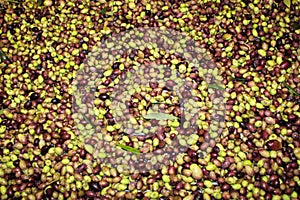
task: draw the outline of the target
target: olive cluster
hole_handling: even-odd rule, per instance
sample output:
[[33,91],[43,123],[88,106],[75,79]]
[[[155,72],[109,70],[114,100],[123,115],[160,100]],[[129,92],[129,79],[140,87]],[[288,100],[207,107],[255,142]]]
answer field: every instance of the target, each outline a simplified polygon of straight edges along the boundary
[[[300,54],[300,2],[292,0],[276,1],[240,0],[234,1],[224,0],[184,1],[170,0],[162,1],[132,0],[104,1],[77,0],[71,1],[55,0],[5,0],[0,3],[0,191],[1,199],[146,199],[260,199],[299,199],[300,187],[299,171],[300,159],[300,78],[299,74]],[[120,54],[102,54],[97,60],[108,60],[109,56],[114,55],[118,60],[110,65],[100,64],[100,68],[87,68],[97,71],[100,80],[95,88],[90,87],[91,94],[78,99],[73,98],[76,92],[72,86],[85,66],[90,66],[85,61],[91,53],[95,52],[94,47],[101,47],[112,35],[143,27],[149,27],[170,29],[185,33],[195,41],[195,47],[207,50],[206,60],[211,59],[213,64],[201,63],[208,73],[219,77],[223,87],[209,83],[182,57],[173,52],[169,54],[160,50],[138,49]],[[148,121],[141,117],[149,115],[148,103],[162,102],[150,106],[150,110],[178,117],[178,120],[168,120],[151,132],[152,137],[148,138],[143,135],[129,136],[117,132],[119,126],[114,119],[126,117],[113,108],[116,113],[107,112],[118,96],[112,96],[119,82],[126,81],[126,77],[137,71],[148,59],[157,65],[166,64],[171,71],[151,71],[142,73],[156,76],[171,77],[169,83],[176,81],[175,71],[168,64],[173,58],[179,60],[176,70],[192,80],[190,87],[195,90],[193,102],[186,103],[190,122],[195,115],[201,119],[194,122],[198,127],[187,134],[176,130],[177,125],[187,131],[191,126],[180,120],[184,113],[172,92],[164,93],[162,86],[154,82],[148,85],[142,83],[133,88],[123,86],[130,96],[122,110],[128,110],[127,116],[132,127],[122,124],[129,130],[145,130],[157,121]],[[158,156],[150,166],[145,164],[145,170],[124,170],[123,165],[109,166],[103,162],[112,145],[104,145],[111,142],[116,146],[115,155],[127,154],[125,150],[146,152],[167,147],[171,140],[187,148],[166,162]],[[216,121],[222,121],[221,112],[214,116],[209,112],[210,104],[219,102],[222,95],[225,102],[224,124],[217,125],[224,128],[215,135],[210,133],[211,117]],[[90,79],[82,77],[80,85],[87,85]],[[158,169],[152,170],[146,168],[162,163]],[[102,137],[100,143],[95,142],[93,137]],[[93,147],[99,145],[99,150],[95,155]],[[136,154],[127,160],[134,159],[143,154]],[[92,129],[101,135],[90,135]],[[194,57],[201,61],[203,53]],[[89,104],[75,104],[78,102],[93,102]],[[76,107],[85,114],[78,114]],[[142,123],[142,128],[133,125]],[[86,133],[82,139],[78,134]],[[177,152],[175,147],[170,153]]]

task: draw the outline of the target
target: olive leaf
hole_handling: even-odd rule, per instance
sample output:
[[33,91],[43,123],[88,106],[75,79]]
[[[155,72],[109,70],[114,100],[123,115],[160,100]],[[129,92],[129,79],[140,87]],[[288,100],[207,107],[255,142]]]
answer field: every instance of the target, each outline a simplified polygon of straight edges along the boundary
[[137,154],[138,154],[142,153],[137,149],[130,146],[124,145],[119,143],[115,145],[117,146],[123,149],[123,150]]
[[150,119],[163,120],[173,120],[177,119],[177,117],[173,115],[162,113],[152,113],[148,114],[144,116],[142,116],[146,119]]
[[289,8],[290,8],[291,0],[283,0],[283,3]]
[[82,113],[81,114],[85,121],[89,123],[89,125],[90,123],[92,127],[95,128],[97,127],[92,123],[90,119]]
[[44,0],[37,0],[39,6],[42,6],[44,2]]
[[300,22],[298,23],[294,22],[296,23],[293,23],[293,26],[294,30],[300,29]]
[[107,12],[107,8],[103,8],[101,11],[102,14],[105,14]]
[[225,88],[220,85],[216,84],[210,84],[209,83],[208,88],[221,90],[225,90]]
[[300,94],[294,89],[286,83],[285,82],[283,83],[286,88],[288,88],[289,91],[297,96],[300,96]]
[[151,104],[163,104],[170,105],[174,105],[174,104],[167,102],[162,102],[154,101],[156,102],[151,102]]
[[2,62],[6,60],[7,60],[7,58],[3,51],[1,49],[0,51],[0,57]]
[[16,3],[22,3],[17,1],[12,0],[6,0],[7,2]]
[[243,83],[247,82],[246,81],[246,79],[245,78],[241,78],[231,77],[231,80],[234,81],[239,81]]

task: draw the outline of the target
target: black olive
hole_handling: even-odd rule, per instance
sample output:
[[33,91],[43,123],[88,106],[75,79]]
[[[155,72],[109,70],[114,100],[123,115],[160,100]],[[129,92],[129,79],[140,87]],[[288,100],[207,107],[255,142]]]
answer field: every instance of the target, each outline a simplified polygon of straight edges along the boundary
[[145,195],[141,192],[138,192],[136,195],[136,196],[138,199],[142,199],[144,196]]
[[37,41],[41,40],[42,34],[40,33],[38,33],[36,37],[36,39]]
[[280,38],[276,40],[276,46],[277,48],[281,46],[282,46],[282,38]]
[[135,54],[134,53],[130,53],[129,56],[130,59],[133,60],[135,56]]
[[100,40],[101,43],[104,43],[107,39],[108,37],[105,35],[103,35]]
[[89,184],[91,189],[95,191],[101,191],[101,188],[98,182],[93,182],[95,181],[92,182]]
[[115,123],[114,119],[109,119],[108,122],[109,125],[114,125]]
[[14,173],[9,173],[9,178],[10,180],[16,178],[16,174]]
[[166,17],[162,14],[161,14],[157,17],[161,20],[162,20]]
[[237,172],[236,176],[237,178],[241,178],[245,176],[244,172]]
[[46,146],[48,145],[44,146],[41,148],[41,154],[43,155],[47,154],[49,149],[50,149],[51,146]]
[[235,129],[233,126],[230,126],[228,129],[229,133],[234,133]]
[[33,145],[36,146],[38,146],[40,140],[38,139],[40,138],[36,138],[34,141]]
[[25,101],[24,108],[29,109],[31,108],[32,104],[32,102],[30,100],[26,102]]
[[259,176],[255,176],[255,181],[260,181],[261,179],[261,177]]
[[19,158],[18,160],[16,160],[12,163],[16,166],[18,166],[20,163]]
[[32,30],[34,32],[38,32],[40,30],[36,27],[33,27]]
[[118,75],[116,74],[112,74],[111,77],[112,80],[116,80],[114,79],[118,77]]
[[6,148],[10,150],[11,151],[13,151],[14,147],[13,149],[13,144],[14,143],[10,142],[6,145]]
[[283,36],[285,38],[289,38],[289,33],[284,33]]
[[158,200],[168,200],[170,198],[166,197],[160,197],[160,199]]
[[246,14],[245,16],[247,20],[251,20],[252,19],[252,15],[250,14]]
[[13,28],[12,25],[8,24],[10,25],[7,25],[7,29],[10,30],[14,29]]
[[145,11],[147,12],[145,12],[147,16],[150,16],[151,15],[151,11],[147,10]]
[[37,78],[38,78],[38,75],[40,74],[33,72],[31,73],[30,74],[30,80],[33,81]]
[[42,68],[42,64],[39,64],[36,68],[37,70],[41,70]]
[[257,29],[257,31],[263,31],[263,27],[262,26],[258,26]]
[[101,100],[105,100],[109,98],[110,97],[106,94],[100,94],[99,97]]
[[10,198],[14,196],[14,192],[11,186],[10,186],[7,191],[7,193],[6,193],[9,198],[10,196]]
[[31,101],[35,100],[39,98],[39,94],[35,92],[31,94],[30,99]]
[[53,192],[54,192],[54,189],[52,188],[48,188],[45,193],[49,196],[51,197]]
[[112,69],[118,69],[120,64],[121,63],[116,62],[118,63],[115,63],[112,65]]
[[300,187],[297,183],[294,187],[294,191],[297,191],[295,192],[300,193]]
[[10,30],[10,33],[13,35],[16,33],[14,29]]
[[51,103],[57,104],[61,102],[60,101],[59,99],[55,97],[55,99],[54,97],[51,101]]
[[97,91],[97,88],[93,87],[91,89],[90,87],[90,92],[93,93]]

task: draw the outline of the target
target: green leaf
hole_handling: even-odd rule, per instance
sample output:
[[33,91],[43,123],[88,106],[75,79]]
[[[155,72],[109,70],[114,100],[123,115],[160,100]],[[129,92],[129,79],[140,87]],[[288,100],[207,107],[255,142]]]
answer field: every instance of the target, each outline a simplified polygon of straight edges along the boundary
[[15,3],[19,4],[17,3],[22,3],[17,1],[11,0],[6,0],[8,2]]
[[38,1],[38,5],[41,6],[43,5],[44,1],[45,0],[36,0]]
[[295,23],[297,22],[293,23],[293,26],[294,30],[300,29],[300,23]]
[[166,102],[162,102],[154,101],[156,102],[151,102],[151,104],[163,104],[170,105],[174,105],[174,104]]
[[84,120],[90,124],[91,124],[91,125],[94,129],[96,126],[92,123],[90,119],[83,114],[81,112],[82,117],[83,115]]
[[102,14],[105,14],[107,12],[107,8],[103,8],[101,11]]
[[7,60],[7,58],[3,51],[1,50],[0,49],[0,54],[1,60],[2,62],[6,60]]
[[247,82],[246,81],[246,79],[244,78],[239,78],[231,77],[231,80],[234,81],[239,81],[243,83]]
[[146,119],[150,119],[163,120],[176,120],[177,118],[176,116],[168,114],[162,113],[152,113],[148,114],[144,116],[142,116]]
[[210,84],[209,83],[208,88],[221,90],[225,90],[225,88],[220,85],[216,84]]
[[283,0],[284,4],[289,8],[290,8],[291,0]]
[[142,153],[137,149],[130,146],[124,145],[119,143],[115,146],[117,146],[123,149],[123,150],[137,154],[138,154]]
[[300,96],[300,94],[294,89],[286,83],[285,82],[283,83],[286,88],[288,88],[289,91],[297,96]]

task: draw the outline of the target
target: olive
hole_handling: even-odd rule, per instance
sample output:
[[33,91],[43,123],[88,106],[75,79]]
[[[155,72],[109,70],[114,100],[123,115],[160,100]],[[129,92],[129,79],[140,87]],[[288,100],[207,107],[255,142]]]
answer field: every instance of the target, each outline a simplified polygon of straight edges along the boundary
[[99,97],[101,100],[105,100],[109,98],[110,97],[106,94],[100,94]]
[[51,103],[57,104],[60,103],[60,99],[59,99],[55,97],[55,99],[54,97],[51,101]]
[[40,30],[36,27],[33,27],[32,30],[34,32],[38,32]]
[[39,98],[39,94],[35,92],[30,95],[30,100],[33,101]]
[[95,181],[92,182],[89,184],[90,188],[94,191],[101,191],[101,187],[98,182],[93,182]]

